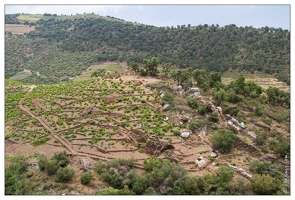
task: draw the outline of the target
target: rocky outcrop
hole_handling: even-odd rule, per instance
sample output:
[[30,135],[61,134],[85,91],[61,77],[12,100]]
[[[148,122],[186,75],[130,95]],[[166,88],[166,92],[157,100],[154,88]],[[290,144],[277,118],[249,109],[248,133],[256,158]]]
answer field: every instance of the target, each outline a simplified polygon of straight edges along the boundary
[[236,166],[230,165],[228,162],[228,166],[232,168],[239,174],[243,176],[248,179],[251,179],[252,177],[252,175],[246,172],[241,168],[239,168]]
[[186,138],[188,138],[192,133],[192,131],[188,130],[183,130],[181,133],[181,137]]
[[202,156],[198,157],[198,158],[195,162],[201,170],[205,168],[209,162],[204,156]]
[[130,132],[129,137],[130,139],[131,137],[131,140],[137,143],[140,142],[144,143],[145,142],[149,139],[149,136],[145,133],[143,131],[136,129],[134,129]]
[[268,161],[272,163],[280,158],[276,155],[274,154],[266,154],[262,156],[258,159],[261,161]]
[[144,146],[145,152],[147,152],[147,153],[155,156],[159,156],[162,152],[168,149],[174,149],[174,146],[170,144],[167,142],[161,141],[156,137],[150,137],[146,142],[146,144]]
[[238,150],[244,151],[256,153],[260,153],[260,150],[255,147],[254,146],[243,141],[238,137],[237,137],[235,145],[235,148],[240,149]]

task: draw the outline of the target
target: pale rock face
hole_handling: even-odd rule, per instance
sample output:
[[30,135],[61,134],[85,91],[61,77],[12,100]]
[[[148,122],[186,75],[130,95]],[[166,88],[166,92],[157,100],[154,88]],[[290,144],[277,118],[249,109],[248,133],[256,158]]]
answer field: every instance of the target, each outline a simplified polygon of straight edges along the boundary
[[211,152],[210,156],[214,158],[218,157],[217,156],[217,154],[213,152]]
[[247,134],[251,137],[255,139],[256,139],[256,134],[254,132],[248,131]]
[[241,128],[245,129],[246,127],[246,125],[242,122],[239,124]]
[[186,92],[188,93],[192,93],[199,92],[200,94],[200,89],[198,88],[191,88]]
[[183,91],[182,89],[179,93],[180,96],[183,96],[185,93],[184,89]]
[[165,104],[163,107],[163,110],[167,109],[170,105],[169,104]]
[[251,179],[252,175],[246,172],[241,168],[239,168],[236,166],[230,165],[228,162],[228,166],[232,168],[238,173],[249,179]]
[[186,137],[184,138],[190,137],[188,136],[192,133],[188,131],[185,131],[181,133],[181,137]]
[[178,85],[174,85],[173,84],[172,89],[176,91],[181,90],[182,90],[182,86],[180,85],[176,86]]
[[194,98],[196,98],[200,96],[200,92],[196,92],[190,95],[190,96]]
[[207,166],[207,162],[205,158],[202,156],[200,156],[195,162],[198,166],[198,167],[202,169],[206,167]]
[[222,112],[222,108],[219,106],[215,108],[219,111],[217,112]]

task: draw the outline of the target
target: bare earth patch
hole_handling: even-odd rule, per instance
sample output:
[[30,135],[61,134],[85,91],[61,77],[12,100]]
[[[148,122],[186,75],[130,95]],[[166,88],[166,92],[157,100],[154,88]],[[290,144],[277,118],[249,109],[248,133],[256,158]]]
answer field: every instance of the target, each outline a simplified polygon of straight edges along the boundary
[[22,34],[27,33],[35,29],[35,26],[26,25],[20,24],[5,24],[5,31],[9,31],[13,33],[12,34],[24,35]]

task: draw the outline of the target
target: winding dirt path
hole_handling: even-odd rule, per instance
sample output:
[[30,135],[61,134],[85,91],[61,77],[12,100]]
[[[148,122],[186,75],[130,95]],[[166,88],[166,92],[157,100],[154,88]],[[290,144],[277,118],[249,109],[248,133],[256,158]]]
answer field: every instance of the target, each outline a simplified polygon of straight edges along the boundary
[[[53,131],[49,125],[45,122],[38,116],[37,116],[29,110],[29,109],[22,105],[23,99],[23,97],[19,102],[19,108],[23,110],[23,111],[27,113],[38,121],[43,127],[49,131],[52,136],[56,139],[70,151],[72,155],[78,155],[77,151],[73,149],[72,145],[65,141],[65,139],[64,139]],[[27,94],[31,93],[34,87],[37,87],[35,86],[31,86],[27,93]]]

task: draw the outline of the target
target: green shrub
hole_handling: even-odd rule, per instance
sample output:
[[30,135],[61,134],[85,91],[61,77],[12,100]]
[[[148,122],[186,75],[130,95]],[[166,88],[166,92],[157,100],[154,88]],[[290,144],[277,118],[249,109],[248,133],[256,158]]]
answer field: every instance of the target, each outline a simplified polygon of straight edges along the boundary
[[189,124],[189,128],[193,133],[197,127],[196,123],[194,122],[190,122]]
[[174,136],[180,136],[180,131],[178,130],[172,130]]
[[279,191],[281,191],[281,183],[276,181],[276,179],[271,177],[271,176],[263,174],[264,175],[255,174],[251,179],[251,187],[254,193],[258,195],[273,195],[278,194]]
[[200,115],[205,115],[208,111],[207,107],[203,106],[198,106],[197,110]]
[[81,175],[80,180],[80,182],[84,185],[90,184],[89,183],[93,178],[93,174],[90,172],[85,172]]
[[193,109],[197,109],[198,107],[198,103],[196,99],[189,97],[188,96],[187,102],[190,108],[191,107]]
[[208,117],[209,121],[211,121],[215,123],[217,123],[219,121],[218,114],[217,112],[215,112],[211,113],[212,114]]
[[225,109],[223,113],[226,114],[228,114],[232,116],[237,116],[240,110],[238,107],[234,106],[230,107],[229,107]]
[[45,138],[41,138],[36,140],[31,143],[33,146],[38,146],[45,143],[51,139],[48,137],[43,137]]
[[163,97],[163,102],[170,104],[173,104],[174,100],[174,96],[168,93],[165,93]]
[[74,170],[71,168],[68,167],[64,168],[59,168],[56,173],[57,182],[67,182],[71,180],[73,178],[74,174]]
[[47,163],[48,161],[46,157],[44,156],[46,155],[40,155],[38,159],[38,164],[41,171],[44,171]]
[[228,101],[232,103],[238,103],[243,101],[243,96],[237,94],[231,93],[228,98]]
[[56,172],[60,167],[58,161],[55,159],[53,159],[51,160],[46,163],[45,169],[46,173],[50,176],[54,175]]
[[67,157],[66,151],[62,151],[64,152],[54,153],[54,154],[52,158],[53,159],[57,160],[61,168],[62,167],[66,167],[70,162],[68,158]]
[[220,129],[214,132],[213,131],[213,135],[210,141],[212,142],[214,150],[215,149],[216,149],[222,153],[229,153],[233,147],[234,147],[237,136],[231,130],[225,129]]
[[144,150],[141,148],[139,150],[140,153],[143,153]]

